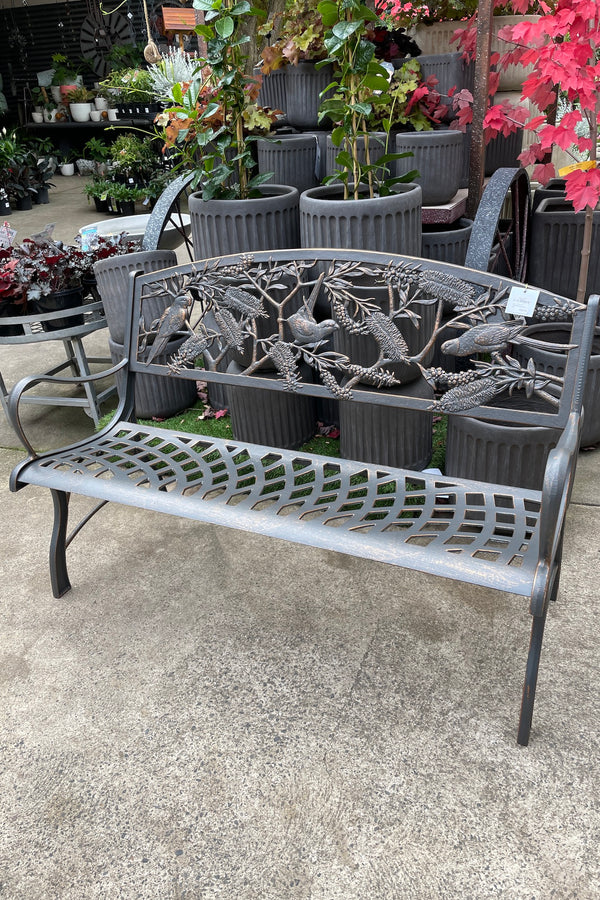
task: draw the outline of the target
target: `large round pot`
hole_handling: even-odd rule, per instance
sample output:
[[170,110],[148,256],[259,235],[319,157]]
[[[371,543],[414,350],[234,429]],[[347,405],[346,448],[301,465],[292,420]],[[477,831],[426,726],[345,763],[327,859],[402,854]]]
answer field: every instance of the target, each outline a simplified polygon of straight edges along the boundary
[[191,220],[194,255],[195,259],[217,257],[229,254],[265,250],[286,249],[297,247],[299,243],[299,226],[298,215],[299,193],[295,187],[276,184],[267,184],[260,187],[261,197],[247,200],[203,200],[200,192],[193,193],[189,198],[189,212]]
[[344,200],[342,187],[337,183],[306,190],[300,197],[300,238],[302,247],[354,248],[419,256],[421,247],[421,221],[422,195],[421,188],[415,184],[397,184],[392,194],[386,197],[364,198],[357,200]]
[[[176,265],[177,257],[173,250],[159,250],[153,251],[144,251],[111,257],[94,263],[94,271],[98,288],[102,301],[111,339],[120,345],[124,344],[131,287],[130,274],[135,271],[147,273]],[[149,328],[153,319],[160,317],[168,304],[163,297],[145,299],[143,307],[145,326]]]
[[[436,304],[423,303],[411,305],[411,310],[420,316],[419,328],[407,317],[397,317],[394,322],[408,346],[410,356],[415,356],[426,346],[432,335],[436,317]],[[334,350],[348,357],[353,364],[369,368],[377,362],[380,352],[380,346],[370,334],[352,333],[341,327],[333,333]],[[389,297],[387,285],[370,286],[353,286],[353,293],[364,302],[374,303],[389,315]],[[394,362],[385,365],[385,369],[393,374],[397,381],[405,385],[420,377],[421,371],[417,364],[405,362]],[[433,354],[433,349],[423,361],[423,365],[429,365]]]
[[332,81],[333,70],[330,65],[317,69],[314,62],[308,61],[301,61],[296,65],[287,65],[284,70],[285,74],[286,113],[289,124],[302,128],[315,128],[318,124],[318,112],[322,99],[321,94]]
[[[382,156],[387,152],[386,144],[388,137],[385,132],[373,132],[369,134],[369,153],[370,163],[373,164]],[[332,175],[339,171],[339,167],[336,164],[336,158],[343,148],[342,146],[335,146],[332,142],[331,135],[327,135],[326,146],[325,175]],[[361,164],[366,164],[365,141],[361,135],[358,139],[358,157]],[[393,152],[390,147],[389,152]]]
[[456,194],[459,188],[463,162],[463,140],[461,132],[448,129],[421,132],[403,132],[396,135],[395,152],[400,153],[412,153],[414,156],[396,160],[396,171],[398,175],[403,175],[414,169],[418,170],[419,176],[414,179],[421,186],[423,193],[423,206],[432,206],[448,203]]
[[[60,291],[56,291],[50,294],[28,302],[29,309],[35,313],[46,313],[75,308],[83,304],[83,296],[81,286]],[[43,330],[49,332],[74,327],[83,324],[83,315],[77,315],[46,321],[42,323]]]
[[[532,217],[529,235],[527,278],[530,284],[572,299],[576,299],[583,239],[585,211],[574,213],[572,204],[564,198],[543,199]],[[593,211],[592,239],[586,295],[600,291],[600,211]]]
[[[316,407],[315,398],[306,394],[250,388],[227,386],[226,393],[231,420],[233,439],[288,449],[297,449],[304,443],[314,436],[316,429]],[[238,374],[243,370],[236,362],[231,362],[227,371]],[[270,377],[260,375],[254,377]]]
[[[139,418],[150,418],[154,417],[167,418],[195,404],[198,398],[195,380],[170,376],[166,377],[149,373],[136,373],[134,393],[134,415]],[[167,345],[164,352],[153,360],[153,364],[166,365],[188,336],[175,337]],[[125,354],[124,345],[109,338],[109,349],[113,366],[121,361]],[[121,371],[116,374],[117,391],[120,397],[125,389],[125,374]]]
[[523,128],[519,127],[512,133],[507,136],[499,134],[488,143],[485,148],[485,176],[491,176],[497,169],[505,167],[518,168],[520,164],[518,157],[522,150],[523,134]]
[[[583,399],[584,417],[580,446],[587,446],[600,442],[600,328],[596,328],[592,348]],[[531,357],[534,361],[537,371],[560,377],[564,375],[566,360],[566,352],[540,349],[524,343],[514,347],[513,354],[524,365]],[[545,341],[557,344],[569,344],[570,332],[569,326],[558,323],[545,323],[530,326],[524,330],[523,334],[540,341]]]
[[[512,26],[526,22],[536,22],[540,20],[540,15],[526,14],[528,15],[519,14],[515,15],[498,15],[493,18],[491,45],[491,52],[502,55],[514,49],[516,45],[499,39],[498,34],[501,29],[507,26]],[[499,91],[521,91],[523,83],[528,76],[532,73],[534,68],[533,64],[526,66],[519,64],[510,64],[500,69],[499,78]]]
[[294,186],[300,193],[319,184],[317,168],[319,153],[319,143],[316,135],[308,134],[282,134],[257,140],[257,150],[259,169],[261,174],[272,172],[272,181],[278,184]]
[[[339,401],[340,432],[340,450],[342,457],[381,465],[420,470],[426,467],[432,456],[433,414],[397,407],[349,401]],[[433,400],[433,390],[423,378],[399,388],[384,391],[390,395],[399,394],[415,398]],[[353,391],[359,392],[368,388],[354,387]]]
[[[541,490],[548,454],[557,445],[561,430],[540,426],[519,426],[496,421],[486,421],[466,416],[450,416],[448,424],[445,467],[445,475],[454,477],[537,490]],[[519,406],[551,412],[549,406],[534,398],[526,404],[522,401]],[[509,404],[508,400],[494,405],[505,406]]]
[[74,122],[84,123],[89,121],[92,108],[92,102],[83,102],[81,103],[69,103],[69,109],[71,117]]
[[461,217],[457,222],[441,225],[423,224],[422,229],[422,244],[421,257],[460,265],[464,265],[467,250],[473,226],[473,220]]
[[280,110],[284,113],[287,105],[286,96],[286,86],[285,69],[282,68],[265,75],[261,73],[260,66],[254,69],[254,75],[261,78],[261,82],[257,101],[259,105],[275,110]]
[[468,86],[469,76],[469,68],[463,59],[461,51],[443,53],[429,54],[423,54],[416,58],[420,66],[423,81],[433,75],[437,80],[436,90],[441,94],[447,96]]

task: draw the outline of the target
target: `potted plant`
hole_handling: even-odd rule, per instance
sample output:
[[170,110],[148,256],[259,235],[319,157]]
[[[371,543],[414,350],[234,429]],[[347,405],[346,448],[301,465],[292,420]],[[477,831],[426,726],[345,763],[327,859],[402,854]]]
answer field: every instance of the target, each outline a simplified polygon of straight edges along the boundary
[[69,105],[70,114],[74,122],[85,122],[89,121],[92,108],[92,103],[94,99],[94,93],[82,85],[66,92],[65,100]]
[[74,163],[76,155],[74,151],[70,149],[64,149],[59,152],[59,167],[62,176],[73,176],[75,169],[75,163]]
[[236,3],[232,0],[196,0],[197,7],[204,11],[206,22],[195,29],[206,42],[206,56],[199,61],[205,73],[203,80],[172,87],[176,105],[161,114],[157,120],[163,125],[166,145],[179,150],[183,167],[195,170],[193,185],[200,189],[188,199],[195,253],[200,258],[232,252],[269,248],[279,249],[298,245],[298,191],[293,187],[264,184],[271,177],[269,173],[258,174],[254,153],[254,138],[271,126],[274,116],[257,105],[258,81],[245,72],[246,57],[243,51],[247,38],[241,33],[241,22],[251,8],[247,2]]
[[108,161],[111,155],[111,146],[101,139],[97,138],[90,138],[84,145],[83,150],[86,159],[91,160],[94,164],[94,169],[95,173],[101,176],[106,174],[108,166]]
[[326,59],[327,53],[324,42],[325,28],[318,10],[309,0],[287,0],[284,11],[268,20],[259,30],[259,34],[270,36],[269,45],[262,50],[261,63],[257,71],[261,74],[260,102],[269,108],[284,110],[289,124],[301,128],[313,128],[317,126],[321,95],[331,81],[332,66],[316,67],[316,62]]
[[[384,153],[375,164],[371,162],[368,120],[376,107],[389,103],[389,73],[376,58],[374,44],[366,38],[367,24],[377,19],[376,15],[358,0],[326,0],[318,5],[322,19],[328,29],[325,40],[329,63],[337,65],[336,74],[332,84],[334,95],[322,101],[319,117],[333,120],[332,142],[341,150],[336,157],[337,173],[325,179],[326,185],[305,191],[300,199],[302,246],[351,246],[417,255],[420,251],[422,188],[409,181],[414,172],[399,176],[392,176],[391,167],[399,159],[397,154]],[[382,124],[387,135],[391,124],[388,118]]]
[[135,214],[135,206],[136,202],[146,199],[146,191],[139,187],[116,182],[111,182],[109,188],[109,195],[116,207],[119,215],[127,216],[131,216]]
[[89,201],[93,200],[95,205],[96,211],[100,213],[109,213],[108,197],[113,183],[108,181],[100,175],[94,174],[89,182],[84,185],[84,191]]
[[43,156],[38,158],[34,166],[32,179],[33,197],[34,202],[38,204],[47,204],[49,201],[49,189],[56,186],[52,183],[51,178],[54,172],[54,167],[48,157]]
[[[98,236],[93,244],[85,250],[79,245],[67,245],[49,236],[25,239],[21,244],[0,250],[0,297],[10,298],[11,302],[18,304],[21,314],[42,313],[63,309],[70,309],[82,305],[85,281],[93,277],[93,265],[99,259],[112,255],[131,252],[136,247],[123,235],[107,238]],[[41,323],[45,331],[51,331],[80,324],[82,320],[78,315]]]
[[77,68],[64,53],[55,53],[52,57],[52,68],[54,72],[51,83],[51,94],[57,106],[66,94],[77,87],[81,84],[81,77],[78,73]]

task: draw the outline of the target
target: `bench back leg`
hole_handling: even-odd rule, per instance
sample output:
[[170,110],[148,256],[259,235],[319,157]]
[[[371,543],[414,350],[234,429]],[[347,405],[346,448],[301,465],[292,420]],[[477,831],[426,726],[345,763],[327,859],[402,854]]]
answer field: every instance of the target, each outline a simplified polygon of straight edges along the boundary
[[67,535],[69,494],[65,492],[51,489],[54,507],[54,522],[50,545],[50,553],[49,558],[52,590],[55,598],[60,598],[72,588],[68,577],[66,561],[66,539]]
[[[518,730],[517,743],[523,746],[527,746],[529,741],[539,666],[547,609],[547,604],[544,609],[543,615],[533,617],[529,649]],[[553,600],[557,594],[553,590]]]

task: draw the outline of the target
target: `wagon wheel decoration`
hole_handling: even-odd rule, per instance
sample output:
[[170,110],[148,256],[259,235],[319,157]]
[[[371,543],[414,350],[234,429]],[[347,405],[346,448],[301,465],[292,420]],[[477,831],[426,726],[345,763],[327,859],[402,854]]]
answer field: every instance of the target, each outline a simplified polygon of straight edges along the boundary
[[[525,169],[501,168],[495,172],[485,189],[477,211],[465,263],[467,267],[490,272],[524,282],[526,277],[528,228],[531,211],[528,174]],[[503,215],[508,206],[508,216]]]
[[80,47],[82,55],[89,63],[94,72],[102,79],[107,73],[108,66],[106,55],[111,49],[113,45],[125,44],[131,42],[131,26],[127,18],[116,11],[105,15],[99,9],[91,8],[83,21],[80,32]]

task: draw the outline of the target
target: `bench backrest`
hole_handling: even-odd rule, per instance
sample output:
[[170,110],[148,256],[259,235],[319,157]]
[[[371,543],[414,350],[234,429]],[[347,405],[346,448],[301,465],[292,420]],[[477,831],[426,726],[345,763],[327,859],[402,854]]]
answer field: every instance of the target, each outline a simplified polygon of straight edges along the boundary
[[[198,379],[198,363],[203,364],[202,380],[263,389],[305,392],[312,395],[563,429],[571,410],[581,404],[585,371],[579,366],[580,350],[589,355],[595,318],[596,299],[589,308],[540,290],[530,315],[521,316],[505,312],[513,290],[524,285],[487,273],[433,261],[380,253],[321,249],[265,252],[219,258],[133,276],[128,340],[130,372]],[[564,354],[564,376],[537,372],[526,351],[531,342],[527,327],[544,321],[565,323],[570,335]],[[416,375],[431,386],[430,396],[405,396],[400,385]]]

